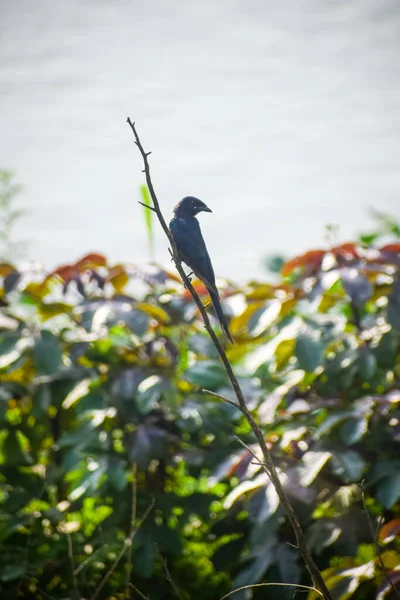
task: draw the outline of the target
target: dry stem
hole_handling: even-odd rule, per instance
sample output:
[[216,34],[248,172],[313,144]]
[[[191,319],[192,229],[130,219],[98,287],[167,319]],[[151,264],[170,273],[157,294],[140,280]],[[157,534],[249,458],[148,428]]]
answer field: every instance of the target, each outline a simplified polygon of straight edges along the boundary
[[[184,271],[176,249],[174,240],[161,211],[157,197],[152,183],[148,158],[149,153],[144,150],[140,140],[134,123],[128,116],[127,121],[133,133],[135,141],[143,160],[146,181],[153,204],[152,210],[156,213],[159,221],[171,245],[174,262],[185,286],[192,296],[201,314],[205,327],[213,342],[223,363],[237,399],[237,407],[242,413],[248,422],[256,438],[262,452],[265,464],[263,466],[273,484],[293,529],[298,547],[315,586],[320,590],[325,600],[332,600],[332,596],[327,588],[320,572],[308,550],[299,520],[283,488],[276,470],[269,450],[265,442],[263,434],[247,407],[241,388],[224,349],[212,327],[207,313],[191,282]],[[231,403],[230,399],[222,398]]]

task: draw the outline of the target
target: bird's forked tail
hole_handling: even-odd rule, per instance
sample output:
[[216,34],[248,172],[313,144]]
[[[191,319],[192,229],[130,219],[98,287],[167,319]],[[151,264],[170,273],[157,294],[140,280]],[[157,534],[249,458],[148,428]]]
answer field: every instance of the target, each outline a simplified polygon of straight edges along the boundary
[[230,343],[234,344],[234,341],[229,331],[228,325],[224,315],[219,297],[214,291],[208,289],[209,294],[214,307],[214,309],[222,329],[225,335],[230,342]]

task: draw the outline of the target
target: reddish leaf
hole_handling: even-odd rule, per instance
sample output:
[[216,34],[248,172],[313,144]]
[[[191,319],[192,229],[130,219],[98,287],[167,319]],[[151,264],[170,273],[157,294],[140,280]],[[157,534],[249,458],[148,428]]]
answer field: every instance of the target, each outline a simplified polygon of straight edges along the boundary
[[56,276],[60,277],[64,282],[68,282],[74,279],[78,276],[78,272],[75,267],[76,266],[70,265],[62,265],[55,270],[51,273],[49,275],[47,279]]
[[107,264],[107,260],[105,256],[97,253],[89,253],[76,262],[74,266],[77,270],[81,272],[87,269],[95,267],[106,266]]
[[237,461],[234,463],[226,474],[226,478],[230,478],[235,476],[240,478],[244,476],[252,459],[253,459],[253,455],[249,452],[246,449],[239,457]]
[[85,294],[82,281],[81,280],[80,275],[74,265],[63,265],[54,271],[47,277],[45,281],[55,276],[59,277],[63,282],[63,293],[65,294],[71,282],[75,282],[77,286],[78,291],[85,297]]
[[5,263],[1,263],[0,266],[0,276],[6,276],[16,271],[16,270],[11,264]]
[[392,253],[396,253],[396,254],[400,253],[400,244],[398,243],[393,243],[391,244],[387,244],[380,248],[380,251],[383,252]]
[[[197,280],[196,280],[192,285],[199,296],[203,296],[209,293],[205,285],[201,282]],[[191,297],[189,290],[185,289],[183,295],[184,299],[190,299]]]
[[337,258],[342,258],[348,260],[354,258],[360,258],[359,248],[356,244],[351,242],[348,242],[331,248],[330,252]]
[[282,276],[286,276],[292,273],[295,269],[308,267],[310,270],[310,272],[320,267],[323,259],[325,255],[325,250],[318,249],[309,251],[304,254],[294,258],[286,262],[283,266],[281,272]]
[[400,519],[395,519],[390,521],[381,527],[379,531],[378,538],[382,543],[388,543],[394,539],[398,535],[400,531]]

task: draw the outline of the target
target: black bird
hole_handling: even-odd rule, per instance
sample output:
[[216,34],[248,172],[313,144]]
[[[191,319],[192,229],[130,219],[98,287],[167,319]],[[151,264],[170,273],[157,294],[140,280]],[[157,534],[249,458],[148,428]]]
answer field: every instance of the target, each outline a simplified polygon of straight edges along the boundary
[[174,216],[170,222],[169,227],[175,242],[180,259],[188,265],[196,276],[203,282],[208,291],[222,329],[225,334],[231,343],[234,343],[229,331],[225,317],[222,310],[219,294],[216,286],[214,273],[212,265],[200,228],[199,223],[195,216],[200,212],[213,212],[206,205],[206,204],[197,198],[191,196],[187,196],[180,201],[174,208]]

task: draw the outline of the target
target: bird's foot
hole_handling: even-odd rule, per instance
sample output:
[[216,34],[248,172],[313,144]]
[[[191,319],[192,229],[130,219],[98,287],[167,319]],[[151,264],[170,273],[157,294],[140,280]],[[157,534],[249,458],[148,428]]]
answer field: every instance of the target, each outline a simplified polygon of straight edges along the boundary
[[[191,275],[193,275],[193,272],[190,272],[186,277],[189,283],[193,282],[192,281]],[[183,282],[183,284],[185,288],[186,290],[187,288],[187,286],[185,282]]]

